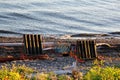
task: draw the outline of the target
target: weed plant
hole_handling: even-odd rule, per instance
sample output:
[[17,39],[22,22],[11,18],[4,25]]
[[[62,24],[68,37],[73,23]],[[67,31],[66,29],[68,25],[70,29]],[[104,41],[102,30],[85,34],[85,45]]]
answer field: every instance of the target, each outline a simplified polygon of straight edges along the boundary
[[73,70],[71,75],[65,75],[67,74],[59,75],[55,74],[54,72],[44,73],[37,72],[33,69],[24,65],[20,65],[12,64],[12,66],[6,64],[1,67],[0,72],[0,80],[120,80],[120,68],[119,66],[109,67],[110,66],[104,67],[104,62],[106,61],[101,61],[95,60],[93,63],[93,65],[91,69],[84,75],[80,72]]
[[84,80],[120,80],[120,68],[116,67],[112,67],[106,66],[108,67],[103,67],[104,63],[104,61],[101,61],[95,60],[93,64],[93,67],[88,71],[86,75],[84,75]]

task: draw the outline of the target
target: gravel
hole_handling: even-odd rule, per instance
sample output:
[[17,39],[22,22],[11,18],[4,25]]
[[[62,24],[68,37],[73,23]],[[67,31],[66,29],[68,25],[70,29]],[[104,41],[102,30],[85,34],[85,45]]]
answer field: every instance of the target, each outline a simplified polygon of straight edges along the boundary
[[[8,62],[7,61],[6,64],[10,64],[15,63],[17,66],[18,64],[21,65],[25,64],[27,67],[30,67],[34,69],[39,72],[49,72],[53,71],[51,72],[62,70],[64,70],[65,67],[71,67],[71,66],[74,64],[72,63],[77,61],[73,58],[72,59],[69,55],[68,57],[56,56],[57,57],[53,57],[55,58],[51,60],[20,60]],[[88,60],[82,63],[77,63],[77,68],[76,68],[77,70],[83,72],[81,73],[86,74],[86,73],[93,65],[93,61],[95,60]],[[103,61],[104,59],[104,66],[110,66],[119,65],[120,63],[119,64],[120,60],[120,57],[116,57],[102,56],[104,57]],[[67,69],[69,70],[73,71],[71,70],[75,69],[73,67],[69,69],[69,68]],[[0,63],[0,65],[5,64],[5,63]]]

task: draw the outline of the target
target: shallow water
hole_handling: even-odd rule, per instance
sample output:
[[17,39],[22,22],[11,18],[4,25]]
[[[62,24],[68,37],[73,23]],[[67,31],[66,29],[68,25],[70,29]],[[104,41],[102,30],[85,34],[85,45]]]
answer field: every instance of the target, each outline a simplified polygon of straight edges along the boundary
[[120,31],[120,0],[13,0],[0,0],[0,30],[4,30],[5,32],[2,33],[7,33],[7,31],[18,32],[16,33],[21,33],[48,34],[64,34],[83,33],[103,33]]

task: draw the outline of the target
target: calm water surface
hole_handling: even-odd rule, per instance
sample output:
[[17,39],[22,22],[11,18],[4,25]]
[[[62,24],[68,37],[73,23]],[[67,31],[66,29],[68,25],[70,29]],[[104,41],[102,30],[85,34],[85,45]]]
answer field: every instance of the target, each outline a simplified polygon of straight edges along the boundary
[[0,31],[3,30],[6,32],[9,31],[20,33],[25,33],[44,34],[60,34],[87,33],[103,33],[120,31],[120,0],[0,0]]

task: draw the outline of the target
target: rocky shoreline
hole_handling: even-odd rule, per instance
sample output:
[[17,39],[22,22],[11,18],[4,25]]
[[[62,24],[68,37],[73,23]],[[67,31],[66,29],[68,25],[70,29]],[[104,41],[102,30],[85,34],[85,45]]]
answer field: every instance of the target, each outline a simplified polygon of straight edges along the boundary
[[[75,68],[72,66],[75,61],[76,63],[76,60],[75,59],[70,57],[71,56],[65,57],[64,57],[59,56],[55,57],[51,60],[37,60],[39,59],[35,60],[19,60],[13,61],[2,63],[0,63],[0,66],[4,64],[8,64],[12,65],[10,64],[23,65],[23,64],[26,65],[28,67],[30,67],[34,69],[35,71],[42,72],[46,72],[44,73],[49,72],[56,72],[57,74],[60,74],[59,71],[63,70],[63,71],[66,70],[67,70],[71,71]],[[118,66],[120,65],[119,60],[120,62],[120,57],[118,56],[113,57],[111,56],[104,56],[99,54],[99,58],[100,57],[104,58],[102,59],[104,62],[104,66]],[[77,63],[77,67],[76,69],[84,74],[86,74],[86,73],[94,64],[95,60],[86,60],[86,61],[81,63]],[[66,74],[70,72],[64,72]],[[116,52],[115,54],[117,54]],[[57,73],[56,71],[58,71]]]
[[[47,72],[56,71],[63,70],[67,67],[68,67],[72,66],[73,62],[77,62],[76,61],[75,59],[70,57],[71,56],[65,57],[59,55],[61,54],[57,54],[49,53],[47,54],[53,59],[49,60],[23,60],[9,61],[11,62],[0,63],[0,67],[3,64],[11,64],[13,63],[21,65],[25,64],[27,66],[35,69],[36,71],[41,72]],[[102,38],[104,37],[99,38],[101,37],[95,39],[96,41],[96,43],[107,43],[113,46],[114,47],[103,46],[99,48],[97,48],[98,57],[102,58],[100,59],[104,61],[104,66],[113,66],[120,65],[119,60],[120,62],[120,38],[112,37],[106,37]],[[85,74],[92,66],[94,62],[94,60],[88,60],[82,63],[77,63],[77,69]],[[14,43],[21,42],[19,43],[23,42],[23,38],[21,36],[20,38],[16,37],[0,37],[0,43],[8,43],[6,42]],[[73,69],[72,67],[71,70]]]

